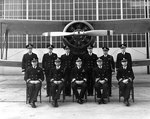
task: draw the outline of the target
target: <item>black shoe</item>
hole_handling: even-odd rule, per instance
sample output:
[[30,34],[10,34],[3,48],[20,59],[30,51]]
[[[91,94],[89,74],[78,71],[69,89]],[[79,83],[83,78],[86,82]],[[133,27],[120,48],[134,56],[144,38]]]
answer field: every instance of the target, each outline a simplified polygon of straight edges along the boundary
[[80,99],[77,99],[77,103],[80,103]]
[[55,107],[58,107],[58,102],[59,101],[55,100]]
[[80,104],[83,104],[84,102],[84,100],[82,99],[80,99]]
[[82,104],[84,103],[84,100],[82,99],[77,99],[77,103]]
[[55,107],[55,101],[53,99],[52,104],[52,106]]
[[101,98],[98,102],[98,104],[102,104]]
[[36,108],[35,102],[34,102],[30,103],[30,104],[32,108]]
[[102,100],[102,103],[105,104],[106,104],[106,102],[103,98]]
[[130,106],[130,105],[129,101],[126,101],[126,106]]

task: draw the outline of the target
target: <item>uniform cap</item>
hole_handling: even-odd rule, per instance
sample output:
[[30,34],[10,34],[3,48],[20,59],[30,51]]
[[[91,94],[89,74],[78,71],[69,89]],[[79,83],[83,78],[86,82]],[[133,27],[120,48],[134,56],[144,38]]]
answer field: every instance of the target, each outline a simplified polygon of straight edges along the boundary
[[110,49],[107,47],[102,47],[103,51],[108,51]]
[[102,62],[102,60],[103,59],[99,58],[98,57],[97,62]]
[[124,58],[120,61],[123,62],[127,62],[127,59]]
[[62,47],[65,49],[71,49],[67,46]]
[[122,44],[118,47],[122,48],[126,48],[128,46],[126,44]]
[[30,44],[26,45],[26,48],[31,49],[29,48],[33,48],[33,44],[29,43]]
[[33,58],[31,62],[38,62],[38,59],[34,58]]
[[86,48],[88,49],[92,49],[93,47],[94,46],[90,45]]
[[82,60],[78,57],[79,58],[75,61],[78,62],[82,62]]
[[54,46],[50,44],[49,45],[48,43],[47,48],[52,49],[54,48]]
[[57,62],[61,62],[60,58],[58,58],[54,61]]

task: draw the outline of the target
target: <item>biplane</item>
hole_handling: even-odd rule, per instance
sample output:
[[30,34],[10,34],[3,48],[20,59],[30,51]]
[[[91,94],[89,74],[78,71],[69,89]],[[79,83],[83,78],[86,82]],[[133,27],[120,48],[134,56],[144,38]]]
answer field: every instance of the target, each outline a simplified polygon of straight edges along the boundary
[[[95,43],[95,36],[109,36],[115,34],[121,34],[142,33],[146,33],[150,32],[150,19],[145,19],[115,20],[111,20],[91,21],[51,21],[31,20],[8,20],[1,19],[0,22],[0,30],[1,38],[4,33],[7,40],[8,34],[30,34],[37,35],[50,36],[54,37],[61,36],[63,37],[63,42],[64,44],[69,46],[71,50],[74,54],[84,54],[88,45],[91,45]],[[0,66],[4,66],[19,67],[21,66],[21,62],[16,61],[0,60]],[[140,60],[133,61],[133,66],[149,66],[150,64],[150,60],[148,59],[143,60],[138,59]]]

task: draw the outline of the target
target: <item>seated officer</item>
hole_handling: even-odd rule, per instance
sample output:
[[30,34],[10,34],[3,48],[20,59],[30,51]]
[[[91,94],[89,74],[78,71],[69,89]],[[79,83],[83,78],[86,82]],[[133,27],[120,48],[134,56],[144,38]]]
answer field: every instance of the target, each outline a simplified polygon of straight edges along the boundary
[[41,86],[43,79],[44,81],[44,76],[42,68],[41,69],[38,65],[38,63],[37,59],[34,59],[31,61],[32,67],[29,67],[25,73],[25,80],[27,84],[28,92],[27,92],[29,96],[29,104],[33,107],[31,108],[36,108],[35,102],[37,101],[38,92],[40,91]]
[[126,58],[125,60],[124,58],[121,62],[122,65],[123,66],[118,69],[116,78],[117,78],[121,94],[118,94],[124,97],[124,103],[127,105],[125,106],[129,106],[130,105],[129,100],[130,96],[130,92],[134,78],[134,74],[132,68],[133,67],[128,67],[127,62]]
[[58,57],[55,61],[55,65],[57,65],[52,69],[51,74],[51,81],[50,79],[51,83],[51,87],[52,99],[53,100],[52,104],[54,107],[58,107],[58,103],[57,100],[60,99],[60,95],[62,90],[63,90],[64,84],[64,74],[63,67],[62,69],[60,65],[61,63],[61,62],[59,58]]
[[[79,104],[83,104],[84,101],[83,98],[84,97],[87,86],[87,80],[86,76],[87,78],[85,70],[82,65],[82,62],[80,58],[79,57],[76,61],[76,68],[75,66],[72,70],[71,77],[72,75],[72,85],[73,93],[75,94],[77,101]],[[81,91],[79,95],[78,88],[79,87],[81,87]]]
[[[104,67],[102,66],[103,62],[102,59],[99,58],[97,61],[97,68],[96,66],[93,70],[93,76],[95,80],[95,89],[97,93],[97,98],[101,98],[100,99],[98,102],[99,104],[104,103],[102,104],[106,104],[105,99],[104,101],[105,96],[106,98],[108,94],[107,93],[108,90],[107,89],[108,83],[107,85],[108,81],[108,74]],[[102,93],[101,91],[102,88]]]

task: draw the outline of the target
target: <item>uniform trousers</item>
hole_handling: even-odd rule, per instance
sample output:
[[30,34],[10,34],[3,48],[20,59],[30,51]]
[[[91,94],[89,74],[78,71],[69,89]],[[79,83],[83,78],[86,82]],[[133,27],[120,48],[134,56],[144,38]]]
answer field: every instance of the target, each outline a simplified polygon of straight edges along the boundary
[[54,100],[60,99],[60,95],[62,90],[63,90],[64,86],[64,83],[56,84],[52,82],[51,84],[51,88],[52,98]]
[[65,95],[71,95],[71,69],[69,68],[68,67],[65,71],[64,77],[65,81]]
[[[108,85],[106,81],[104,84],[102,84],[98,82],[96,82],[95,85],[95,89],[97,93],[97,98],[106,98],[107,96],[107,92],[108,90],[107,89]],[[103,90],[101,94],[101,88]]]
[[111,96],[112,92],[112,72],[110,72],[112,71],[108,72],[108,86],[109,92],[109,96]]
[[88,95],[92,95],[91,96],[93,95],[93,91],[94,81],[92,74],[92,70],[93,72],[92,68],[89,68],[86,70],[87,74],[87,81],[88,91]]
[[37,101],[37,97],[39,92],[41,88],[41,83],[33,84],[29,82],[28,81],[27,86],[28,90],[27,88],[28,93],[27,91],[29,98],[29,103],[32,103]]
[[127,84],[126,84],[121,81],[120,83],[119,81],[119,86],[121,94],[120,95],[124,97],[125,100],[128,100],[130,97],[130,91],[132,87],[132,82],[130,81],[129,80]]
[[[76,98],[76,99],[80,99],[84,98],[85,92],[87,88],[87,86],[86,82],[85,82],[81,84],[76,84],[74,81],[72,84],[73,93],[75,94]],[[80,94],[78,91],[78,87],[82,88],[81,89]]]
[[48,71],[45,71],[46,83],[46,88],[47,86],[46,91],[46,92],[49,97],[50,93],[50,85],[51,87],[50,80],[51,78],[50,71],[46,70]]

